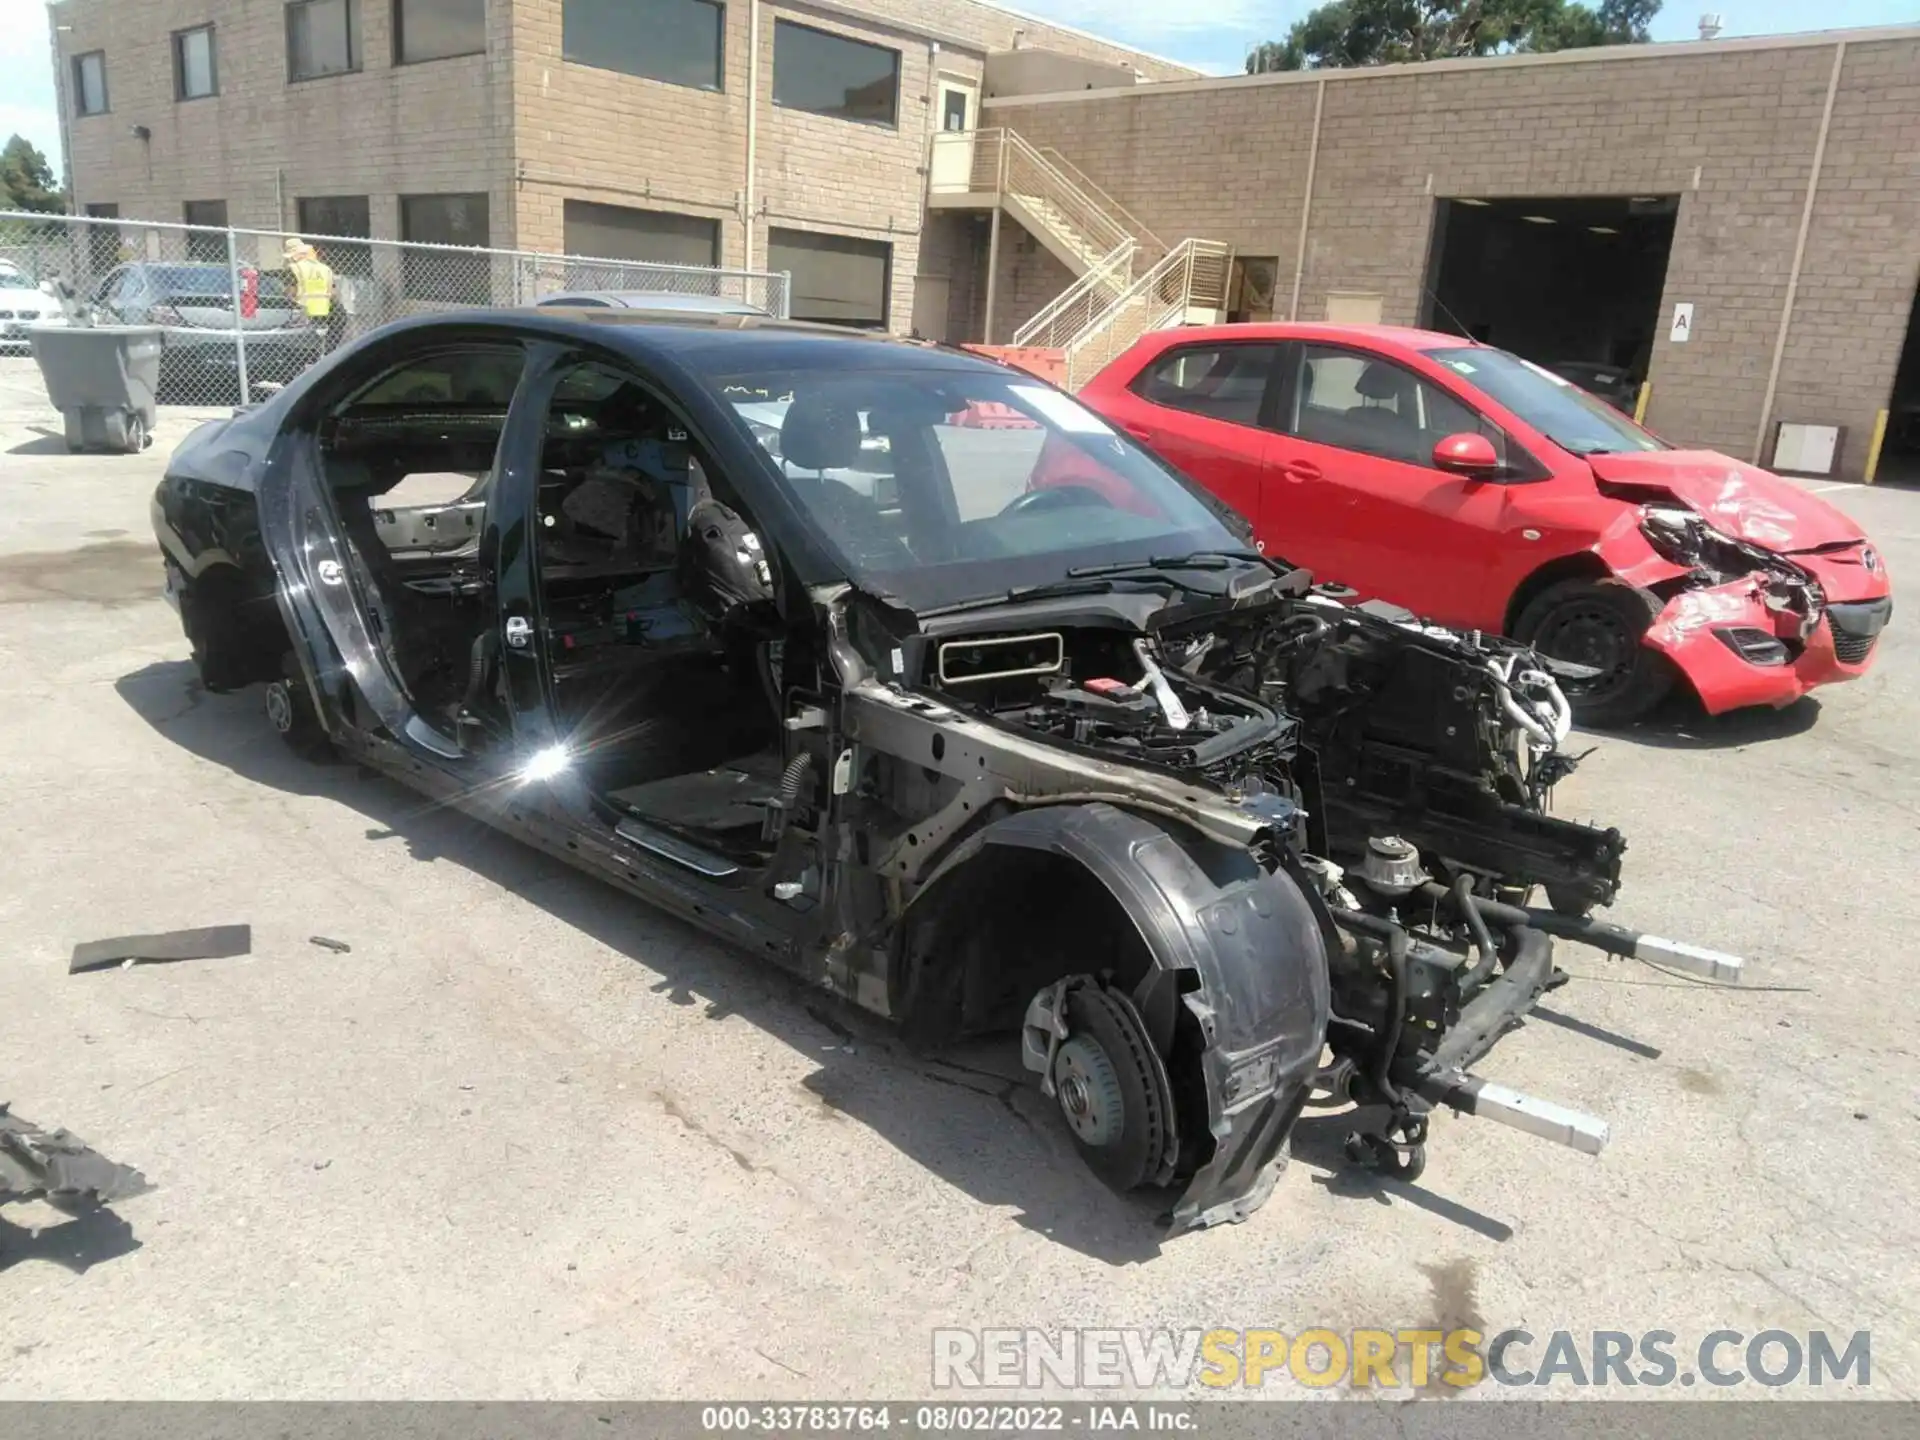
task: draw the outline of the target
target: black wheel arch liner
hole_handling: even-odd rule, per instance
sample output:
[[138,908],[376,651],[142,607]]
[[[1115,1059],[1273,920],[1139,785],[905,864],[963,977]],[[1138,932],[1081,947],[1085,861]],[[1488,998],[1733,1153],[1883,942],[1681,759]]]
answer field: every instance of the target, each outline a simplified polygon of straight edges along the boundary
[[905,912],[910,924],[915,904],[938,890],[938,882],[992,847],[1010,847],[1059,855],[1080,865],[1104,887],[1139,931],[1156,971],[1191,975],[1183,1000],[1205,1041],[1201,1067],[1212,1151],[1187,1181],[1169,1217],[1174,1233],[1246,1217],[1266,1199],[1277,1177],[1279,1156],[1306,1097],[1323,1048],[1330,1004],[1326,948],[1318,914],[1288,873],[1264,870],[1252,854],[1160,817],[1102,802],[1038,805],[994,821],[962,840],[934,869]]

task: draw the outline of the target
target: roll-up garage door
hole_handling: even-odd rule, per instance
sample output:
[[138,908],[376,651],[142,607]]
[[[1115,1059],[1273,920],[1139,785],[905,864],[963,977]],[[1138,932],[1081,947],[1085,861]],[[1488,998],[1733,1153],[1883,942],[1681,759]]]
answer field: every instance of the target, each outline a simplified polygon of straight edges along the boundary
[[887,243],[849,237],[772,228],[769,233],[767,269],[792,272],[791,316],[795,319],[871,328],[886,328],[891,248]]
[[569,255],[709,267],[719,263],[719,222],[714,219],[567,199],[564,205],[565,247]]

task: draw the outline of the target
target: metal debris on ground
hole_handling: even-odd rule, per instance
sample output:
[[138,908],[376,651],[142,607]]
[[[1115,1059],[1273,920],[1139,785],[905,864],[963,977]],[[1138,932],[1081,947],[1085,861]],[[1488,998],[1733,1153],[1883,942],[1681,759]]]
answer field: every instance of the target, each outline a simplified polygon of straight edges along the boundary
[[351,946],[344,942],[324,936],[315,935],[310,937],[309,943],[336,953],[343,954],[351,953]]
[[251,926],[243,924],[120,937],[76,944],[68,973],[77,974],[109,968],[124,963],[169,963],[199,959],[228,958],[251,953]]
[[42,1197],[55,1208],[69,1214],[85,1213],[152,1188],[140,1171],[105,1159],[64,1128],[49,1132],[10,1114],[7,1104],[0,1101],[0,1204]]

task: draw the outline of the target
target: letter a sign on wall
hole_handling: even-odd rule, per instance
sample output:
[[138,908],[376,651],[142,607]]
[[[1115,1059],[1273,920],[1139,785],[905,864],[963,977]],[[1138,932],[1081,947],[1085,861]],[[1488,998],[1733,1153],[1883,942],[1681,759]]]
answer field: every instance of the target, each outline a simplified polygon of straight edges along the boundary
[[1685,343],[1690,339],[1693,326],[1694,306],[1691,302],[1676,303],[1669,339],[1673,343]]

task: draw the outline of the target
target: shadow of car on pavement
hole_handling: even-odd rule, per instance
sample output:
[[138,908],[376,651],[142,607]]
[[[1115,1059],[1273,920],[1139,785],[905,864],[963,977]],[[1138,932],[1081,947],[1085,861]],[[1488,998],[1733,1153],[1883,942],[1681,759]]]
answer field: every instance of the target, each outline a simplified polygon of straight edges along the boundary
[[1675,693],[1641,721],[1616,728],[1580,727],[1580,733],[1603,736],[1630,744],[1666,749],[1730,749],[1803,734],[1814,727],[1821,713],[1821,700],[1809,694],[1780,709],[1763,706],[1745,708],[1709,716],[1691,693]]
[[864,1124],[914,1163],[986,1206],[1011,1210],[1016,1224],[1113,1266],[1146,1261],[1159,1252],[1158,1204],[1109,1192],[1080,1162],[1053,1107],[1021,1069],[1014,1038],[927,1055],[911,1053],[888,1025],[473,819],[351,763],[310,763],[294,755],[269,728],[257,690],[222,695],[205,692],[190,662],[153,663],[114,682],[119,697],[167,740],[254,783],[291,794],[325,797],[368,818],[367,843],[402,843],[416,860],[450,859],[659,976],[652,989],[669,1004],[705,1006],[708,1018],[736,1015],[807,1057],[817,1067],[801,1082],[823,1110]]

